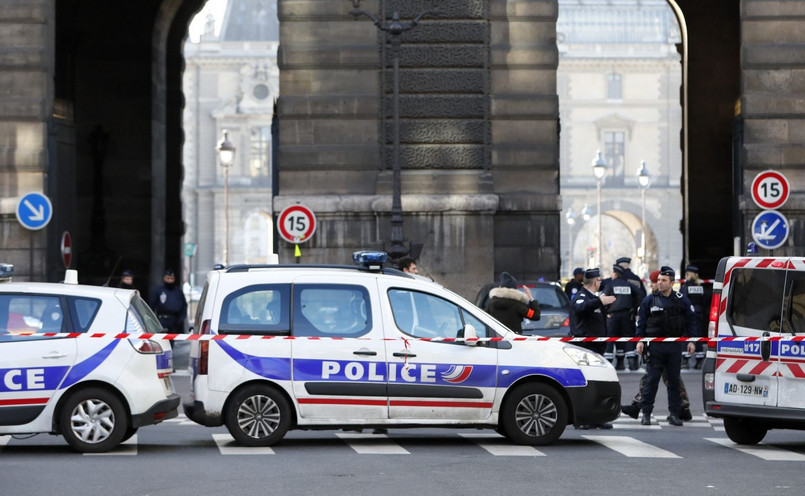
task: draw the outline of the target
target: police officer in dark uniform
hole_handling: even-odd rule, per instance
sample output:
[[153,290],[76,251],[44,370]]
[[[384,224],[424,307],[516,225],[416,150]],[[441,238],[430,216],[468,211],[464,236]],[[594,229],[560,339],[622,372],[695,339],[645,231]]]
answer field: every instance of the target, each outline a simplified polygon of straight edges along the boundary
[[[699,270],[697,266],[691,265],[687,265],[685,269],[685,281],[680,290],[680,292],[688,298],[693,306],[694,312],[696,316],[698,333],[693,336],[697,337],[706,337],[708,321],[706,312],[707,308],[707,303],[704,292],[704,288],[698,274]],[[698,341],[695,345],[695,350],[693,354],[696,369],[701,369],[704,361],[705,355],[703,343]],[[690,367],[690,362],[691,354],[683,351],[682,368],[686,369]]]
[[[578,291],[576,296],[571,305],[569,314],[570,320],[570,332],[572,336],[595,337],[605,337],[607,332],[604,306],[611,304],[615,301],[615,297],[606,295],[596,296],[602,281],[599,268],[592,268],[585,271],[582,289]],[[603,343],[576,343],[577,345],[603,355],[607,344]]]
[[149,304],[156,314],[162,326],[169,333],[183,333],[185,320],[187,311],[187,303],[183,291],[176,283],[175,273],[170,269],[167,269],[163,276],[163,284],[153,289],[150,295]]
[[[615,301],[615,297],[606,295],[596,296],[602,281],[599,268],[585,270],[582,288],[577,292],[576,297],[571,304],[570,313],[570,331],[572,336],[597,337],[602,337],[606,335],[606,319],[603,312],[606,305],[610,305]],[[603,355],[606,343],[574,343],[577,345]],[[593,428],[610,429],[614,426],[609,423],[594,425],[578,425],[577,429],[586,429]]]
[[[615,301],[606,308],[607,337],[635,337],[634,317],[640,302],[636,296],[637,291],[634,289],[633,285],[626,281],[624,269],[618,265],[614,265],[611,279],[602,291],[606,295],[611,295],[615,297]],[[627,361],[630,370],[637,370],[638,366],[634,343],[606,343],[605,358],[611,361],[617,370],[625,370]]]
[[641,301],[646,297],[647,293],[644,285],[640,277],[633,273],[630,268],[631,258],[625,257],[621,257],[616,260],[616,264],[624,269],[624,276],[625,280],[632,284],[636,291],[636,296],[639,302]]
[[[658,290],[645,298],[639,308],[636,335],[640,337],[675,337],[692,336],[697,332],[695,315],[690,301],[680,293],[673,291],[675,272],[671,267],[662,266],[658,279]],[[641,393],[640,407],[643,413],[641,425],[651,425],[651,416],[658,387],[663,371],[667,373],[667,393],[670,413],[667,419],[671,425],[680,426],[684,424],[680,418],[681,400],[679,387],[682,350],[684,344],[675,342],[656,342],[649,345],[650,358],[646,367],[647,379]],[[636,348],[637,352],[643,354],[645,342],[639,342]],[[687,346],[689,353],[694,349],[694,344],[688,341]]]
[[573,278],[565,286],[564,290],[569,300],[573,300],[578,292],[583,286],[582,282],[584,275],[584,269],[580,267],[576,267],[573,272]]

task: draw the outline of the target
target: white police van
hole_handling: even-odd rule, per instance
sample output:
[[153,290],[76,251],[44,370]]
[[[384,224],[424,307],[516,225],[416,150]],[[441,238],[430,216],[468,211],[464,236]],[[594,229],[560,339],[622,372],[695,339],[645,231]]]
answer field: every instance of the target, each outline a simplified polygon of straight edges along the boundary
[[[621,388],[614,368],[600,356],[570,344],[557,341],[513,340],[520,338],[476,306],[439,285],[382,266],[387,254],[380,252],[356,252],[356,266],[240,265],[209,272],[195,319],[196,330],[213,338],[191,344],[192,399],[183,406],[187,417],[205,426],[226,425],[234,439],[247,446],[269,446],[281,440],[288,429],[439,426],[495,428],[519,444],[550,444],[562,434],[567,424],[601,424],[619,416]],[[455,337],[482,338],[471,342],[455,341]]]
[[[91,453],[108,451],[133,435],[140,426],[155,424],[178,415],[179,395],[175,393],[170,377],[173,367],[170,347],[151,340],[115,339],[115,333],[161,332],[161,326],[153,313],[136,291],[74,284],[12,282],[0,284],[0,435],[26,435],[36,433],[61,434],[75,450]],[[81,334],[104,333],[106,337],[90,338]],[[51,336],[60,333],[75,333],[68,337]]]
[[[771,428],[805,429],[805,318],[805,259],[781,257],[726,257],[719,262],[713,289],[709,329],[710,337],[727,338],[709,342],[704,366],[703,397],[706,414],[724,418],[725,431],[730,439],[739,444],[757,444]],[[729,338],[748,338],[755,340],[729,340]]]

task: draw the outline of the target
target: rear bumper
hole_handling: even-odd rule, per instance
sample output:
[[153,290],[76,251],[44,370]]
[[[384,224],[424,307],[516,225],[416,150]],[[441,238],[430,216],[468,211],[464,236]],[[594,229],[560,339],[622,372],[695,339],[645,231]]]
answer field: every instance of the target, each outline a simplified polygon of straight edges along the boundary
[[199,401],[195,401],[191,402],[183,403],[183,409],[185,414],[188,418],[201,425],[209,427],[213,427],[223,425],[223,420],[221,415],[212,415],[207,413],[203,402]]
[[181,399],[179,394],[173,393],[164,400],[158,402],[151,406],[148,410],[143,413],[132,416],[132,427],[136,428],[138,427],[156,424],[164,420],[177,417],[178,415],[178,409]]
[[574,425],[587,424],[599,424],[617,419],[620,413],[621,393],[621,387],[619,382],[605,381],[588,381],[587,386],[576,387],[565,388],[570,398],[574,421]]

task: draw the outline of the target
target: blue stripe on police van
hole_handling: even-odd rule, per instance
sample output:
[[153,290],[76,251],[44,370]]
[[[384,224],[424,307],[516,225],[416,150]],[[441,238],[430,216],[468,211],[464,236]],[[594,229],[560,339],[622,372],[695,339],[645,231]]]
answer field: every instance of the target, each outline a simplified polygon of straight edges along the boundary
[[106,360],[113,350],[121,340],[117,339],[113,339],[109,344],[99,351],[73,367],[61,385],[59,389],[65,389],[80,381],[94,370],[105,360]]
[[247,354],[234,349],[231,345],[221,340],[216,340],[215,342],[234,360],[249,371],[257,375],[271,379],[280,380],[291,380],[290,358],[263,357]]
[[497,387],[508,387],[518,380],[526,376],[535,375],[543,375],[555,379],[558,383],[564,387],[586,386],[587,382],[582,371],[578,369],[558,368],[533,367],[515,366],[500,366],[501,370],[508,370],[509,374],[500,376],[500,381]]
[[173,366],[172,357],[172,349],[168,346],[164,349],[162,354],[156,354],[156,364],[157,370],[172,370]]

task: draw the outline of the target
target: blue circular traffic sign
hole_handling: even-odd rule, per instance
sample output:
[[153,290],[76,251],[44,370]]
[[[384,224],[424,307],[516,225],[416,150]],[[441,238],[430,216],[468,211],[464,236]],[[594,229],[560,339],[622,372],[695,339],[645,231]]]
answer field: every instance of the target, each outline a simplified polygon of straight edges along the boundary
[[50,222],[52,215],[52,205],[48,197],[43,194],[36,192],[31,192],[23,196],[18,203],[16,211],[16,215],[19,223],[25,228],[31,230],[38,230],[43,228]]
[[786,217],[776,210],[766,210],[759,213],[755,218],[752,224],[752,235],[756,243],[762,248],[770,250],[775,249],[783,245],[786,241],[789,235],[790,226]]

